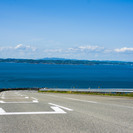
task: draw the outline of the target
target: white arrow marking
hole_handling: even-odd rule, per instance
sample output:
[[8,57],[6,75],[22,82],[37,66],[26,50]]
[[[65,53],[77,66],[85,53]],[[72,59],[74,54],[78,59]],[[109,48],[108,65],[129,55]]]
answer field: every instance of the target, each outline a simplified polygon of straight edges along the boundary
[[5,112],[1,107],[0,110],[0,114],[5,113]]
[[64,109],[70,111],[74,111],[72,109],[68,108],[58,105],[57,104],[49,103],[51,105]]

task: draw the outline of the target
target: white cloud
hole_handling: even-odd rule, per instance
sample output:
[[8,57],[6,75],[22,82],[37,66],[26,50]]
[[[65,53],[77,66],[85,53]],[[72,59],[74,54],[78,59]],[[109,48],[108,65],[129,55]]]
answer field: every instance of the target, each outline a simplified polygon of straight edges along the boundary
[[12,49],[12,47],[0,47],[0,51],[8,50]]
[[44,52],[53,52],[51,53],[56,52],[62,52],[64,50],[60,49],[45,49]]
[[85,52],[85,51],[88,52],[97,52],[104,51],[105,48],[104,47],[96,46],[88,45],[84,45],[86,46],[81,46],[74,48],[68,48],[68,51],[72,51]]
[[104,59],[108,60],[109,59],[114,60],[118,58],[118,59],[122,60],[124,59],[131,60],[132,56],[130,56],[128,55],[133,53],[133,48],[131,47],[125,47],[113,49],[108,49],[101,46],[93,45],[83,45],[75,47],[61,48],[42,49],[40,48],[36,49],[35,47],[28,45],[19,44],[15,46],[3,47],[5,46],[0,47],[0,58],[38,58],[53,57],[57,57],[62,58],[60,57],[67,58],[84,59],[96,59],[94,60],[102,59],[100,60]]
[[129,52],[133,52],[133,48],[124,47],[119,49],[114,49],[114,51],[120,53]]
[[36,54],[36,50],[37,52],[36,48],[29,45],[17,44],[19,45],[12,47],[14,46],[10,47],[12,46],[2,47],[0,47],[0,58],[35,58]]
[[24,46],[21,44],[19,44],[13,48],[18,49]]
[[0,47],[0,51],[4,50],[3,49],[3,47]]
[[32,47],[28,45],[18,44],[18,45],[14,47],[9,47],[11,46],[7,47],[0,47],[0,51],[4,51],[9,50],[14,51],[12,50],[25,51],[36,51],[36,48],[34,47]]
[[45,49],[44,52],[48,53],[52,52],[50,53],[64,53],[62,54],[66,53],[68,54],[77,53],[77,54],[80,53],[93,52],[95,52],[93,53],[102,52],[106,49],[103,47],[97,46],[85,45],[87,46],[82,46],[69,48],[63,49]]
[[26,50],[36,51],[36,48],[32,47],[28,45],[19,44],[13,48],[16,50],[17,50],[28,51]]
[[82,51],[86,50],[91,51],[99,51],[104,50],[104,47],[96,46],[86,45],[88,46],[83,46],[77,47]]

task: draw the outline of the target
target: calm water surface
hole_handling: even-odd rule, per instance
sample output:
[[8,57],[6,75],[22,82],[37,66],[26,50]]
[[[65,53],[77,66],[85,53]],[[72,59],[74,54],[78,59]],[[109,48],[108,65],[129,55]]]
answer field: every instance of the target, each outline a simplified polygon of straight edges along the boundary
[[86,65],[58,65],[40,64],[36,64],[16,63],[0,63],[0,88],[10,88],[31,87],[45,87],[66,88],[74,88],[72,87],[79,88],[90,88],[88,87],[95,88],[99,88],[97,87],[104,88],[133,88],[133,66],[129,65],[90,65],[92,66]]

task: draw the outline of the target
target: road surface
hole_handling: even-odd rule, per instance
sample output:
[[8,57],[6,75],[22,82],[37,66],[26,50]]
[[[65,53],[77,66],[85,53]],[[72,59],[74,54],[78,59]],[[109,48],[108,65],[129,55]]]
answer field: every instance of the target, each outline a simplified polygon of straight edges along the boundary
[[121,97],[101,96],[73,94],[69,94],[47,93],[39,93],[35,91],[7,91],[0,93],[0,133],[133,133],[133,98]]

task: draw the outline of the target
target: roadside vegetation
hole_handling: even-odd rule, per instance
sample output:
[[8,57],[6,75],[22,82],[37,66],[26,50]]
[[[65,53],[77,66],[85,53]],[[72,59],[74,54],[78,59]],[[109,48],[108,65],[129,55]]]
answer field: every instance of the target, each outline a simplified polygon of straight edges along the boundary
[[50,90],[40,91],[40,90],[37,92],[46,93],[60,93],[73,94],[82,94],[93,95],[97,95],[110,96],[120,96],[133,97],[133,93],[124,93],[122,92],[110,93],[96,92],[85,92],[71,91],[62,91]]

